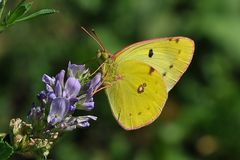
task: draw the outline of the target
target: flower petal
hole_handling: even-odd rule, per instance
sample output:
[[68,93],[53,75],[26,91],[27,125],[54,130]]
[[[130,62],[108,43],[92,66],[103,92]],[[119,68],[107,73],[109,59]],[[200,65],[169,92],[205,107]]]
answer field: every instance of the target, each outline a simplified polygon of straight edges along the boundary
[[77,98],[70,98],[69,102],[70,100],[70,105],[75,105],[75,103],[76,103],[80,100]]
[[82,128],[83,127],[87,127],[91,124],[87,121],[91,120],[95,120],[98,118],[94,116],[80,116],[78,117],[77,118],[77,126]]
[[76,77],[77,74],[80,74],[84,72],[85,70],[85,65],[81,65],[71,64],[71,62],[69,62],[68,67],[68,74],[72,77]]
[[62,97],[62,87],[59,81],[57,81],[56,84],[55,89],[55,93],[57,97]]
[[88,111],[92,110],[94,107],[94,102],[92,101],[88,101],[90,102],[85,102],[81,105],[81,109]]
[[59,122],[61,122],[63,118],[67,115],[68,111],[69,103],[70,105],[69,100],[68,100],[64,98],[55,98],[52,102],[51,104],[49,113],[47,119],[48,123],[52,124],[53,125],[54,125]]
[[99,87],[101,83],[100,84],[101,80],[101,73],[97,73],[93,79],[91,81],[89,89],[93,90],[91,91],[93,92]]
[[64,91],[64,95],[62,96],[66,96],[68,98],[73,98],[77,97],[78,94],[81,88],[81,86],[79,80],[73,77],[69,77],[66,82]]
[[41,91],[37,96],[38,99],[42,101],[46,99],[47,97],[47,95],[45,91]]
[[46,74],[44,74],[42,78],[42,81],[46,84],[50,85],[50,86],[54,85],[55,81],[55,78],[53,77],[51,77]]
[[90,115],[88,116],[81,116],[75,117],[69,116],[65,118],[63,122],[59,125],[59,129],[61,129],[65,131],[70,131],[75,129],[78,128],[88,127],[90,125],[89,121],[91,120],[95,120],[98,118],[94,116],[90,116]]
[[46,84],[46,88],[47,92],[53,92],[53,88],[48,84]]
[[47,95],[49,103],[53,103],[52,102],[56,97],[56,96],[53,92],[49,92]]
[[56,76],[56,81],[59,81],[62,87],[64,86],[64,81],[65,71],[63,70],[61,70],[60,73],[59,72]]
[[76,108],[76,106],[72,105],[70,105],[69,110],[69,112],[74,112]]

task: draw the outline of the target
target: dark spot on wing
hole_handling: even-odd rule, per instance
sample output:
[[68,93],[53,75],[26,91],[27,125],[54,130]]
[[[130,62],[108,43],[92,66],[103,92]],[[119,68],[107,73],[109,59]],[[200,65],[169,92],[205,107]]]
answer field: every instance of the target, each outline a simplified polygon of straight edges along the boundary
[[165,71],[162,75],[165,77],[167,73]]
[[150,67],[149,74],[150,75],[156,70],[152,67]]
[[173,68],[173,64],[169,66],[170,69]]
[[170,41],[175,41],[177,44],[180,40],[180,38],[177,38],[173,37],[168,39]]
[[148,85],[145,83],[144,83],[140,85],[139,86],[137,89],[137,93],[141,94],[142,93],[144,92],[144,88]]
[[138,115],[141,115],[142,113],[143,112],[138,112]]
[[152,49],[150,49],[148,55],[150,59],[153,55],[154,54]]
[[137,90],[138,93],[140,94],[144,92],[144,87],[141,85],[140,85]]

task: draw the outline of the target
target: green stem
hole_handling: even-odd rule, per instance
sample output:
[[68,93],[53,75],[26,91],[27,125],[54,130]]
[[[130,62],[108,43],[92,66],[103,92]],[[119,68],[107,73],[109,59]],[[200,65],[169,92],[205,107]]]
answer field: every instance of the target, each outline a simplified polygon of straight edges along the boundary
[[0,5],[0,21],[6,4],[7,0],[2,0],[1,4]]

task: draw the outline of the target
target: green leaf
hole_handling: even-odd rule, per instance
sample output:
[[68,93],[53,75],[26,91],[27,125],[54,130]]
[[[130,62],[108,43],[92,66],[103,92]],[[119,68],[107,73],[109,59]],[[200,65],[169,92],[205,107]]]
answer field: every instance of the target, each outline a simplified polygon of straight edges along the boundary
[[13,147],[11,146],[6,142],[0,141],[0,159],[3,160],[7,160],[13,153]]
[[14,23],[15,21],[23,16],[30,10],[32,6],[32,2],[26,2],[26,0],[22,0],[12,12],[8,12],[10,13],[6,16],[5,21],[6,25],[10,25]]
[[6,3],[6,0],[0,0],[0,21],[2,16]]
[[57,13],[59,11],[52,9],[44,9],[40,10],[32,14],[22,18],[16,20],[16,22],[19,22],[29,20],[34,18],[40,16],[51,14]]

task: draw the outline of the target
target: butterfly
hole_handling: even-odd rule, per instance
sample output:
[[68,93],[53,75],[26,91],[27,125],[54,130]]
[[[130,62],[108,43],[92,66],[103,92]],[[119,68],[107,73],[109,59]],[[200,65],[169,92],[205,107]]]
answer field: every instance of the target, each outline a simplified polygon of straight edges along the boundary
[[[168,92],[174,87],[188,67],[192,59],[195,45],[192,39],[185,37],[169,37],[165,38],[159,38],[147,40],[135,43],[124,48],[112,55],[103,48],[99,51],[99,55],[104,61],[102,65],[102,69],[103,81],[106,89],[105,89],[111,108],[113,114],[118,123],[126,130],[134,130],[149,125],[159,117],[168,97]],[[96,35],[94,38],[99,41]],[[100,42],[99,46],[103,46]]]

